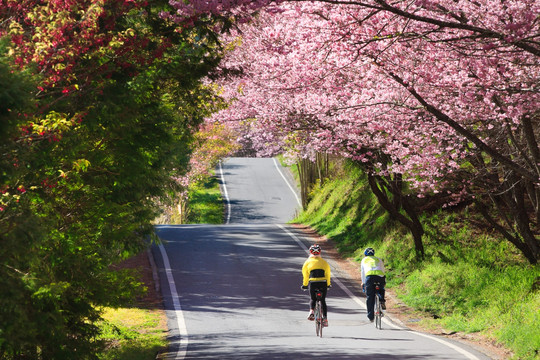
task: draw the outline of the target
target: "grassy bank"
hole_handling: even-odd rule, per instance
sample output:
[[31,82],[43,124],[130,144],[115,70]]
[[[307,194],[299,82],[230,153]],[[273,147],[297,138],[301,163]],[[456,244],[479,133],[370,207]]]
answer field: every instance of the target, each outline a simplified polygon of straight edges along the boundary
[[102,330],[101,340],[107,344],[104,350],[98,357],[102,360],[155,360],[158,353],[167,347],[168,343],[166,337],[167,333],[163,330],[162,316],[159,310],[153,310],[138,308],[129,308],[111,309],[104,309],[103,320],[99,325]]
[[540,344],[540,293],[538,287],[540,267],[529,265],[508,242],[471,226],[465,219],[470,215],[466,211],[454,212],[439,212],[422,218],[426,233],[423,239],[426,250],[426,260],[419,262],[415,259],[412,238],[404,229],[390,220],[386,212],[382,211],[368,187],[363,174],[357,169],[349,166],[322,187],[314,189],[309,207],[294,221],[310,225],[320,233],[332,237],[341,253],[360,262],[363,248],[370,246],[377,250],[377,255],[383,258],[389,270],[389,286],[406,305],[431,315],[422,320],[422,325],[428,328],[444,328],[449,332],[479,333],[509,348],[514,354],[514,359],[538,359]]
[[186,213],[181,215],[176,206],[166,210],[167,214],[163,219],[160,219],[159,223],[176,224],[222,224],[224,221],[224,208],[223,201],[219,186],[219,180],[215,177],[211,176],[198,183],[191,184],[188,193],[187,209],[184,210]]
[[189,194],[189,206],[188,223],[197,224],[223,224],[224,220],[224,208],[223,201],[219,186],[219,183],[216,177],[210,177],[205,181],[192,187]]
[[117,269],[131,270],[135,281],[141,284],[141,291],[133,301],[118,308],[101,308],[102,320],[96,324],[101,329],[101,335],[97,340],[104,345],[103,350],[96,357],[102,360],[155,360],[158,353],[165,351],[168,345],[168,329],[161,295],[154,283],[154,274],[148,253],[144,251],[132,257],[117,265]]

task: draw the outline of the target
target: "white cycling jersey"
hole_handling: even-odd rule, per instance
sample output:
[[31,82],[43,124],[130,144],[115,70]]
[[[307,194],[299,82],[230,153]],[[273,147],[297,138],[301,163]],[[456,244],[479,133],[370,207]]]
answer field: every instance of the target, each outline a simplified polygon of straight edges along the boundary
[[372,275],[385,276],[385,270],[383,261],[379,258],[374,256],[367,256],[362,259],[361,266],[361,275],[362,283],[365,284],[367,276]]

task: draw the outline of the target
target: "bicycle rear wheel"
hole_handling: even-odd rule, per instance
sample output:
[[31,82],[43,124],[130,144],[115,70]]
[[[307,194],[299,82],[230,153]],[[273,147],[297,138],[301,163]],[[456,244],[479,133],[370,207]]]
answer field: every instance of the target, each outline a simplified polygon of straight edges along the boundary
[[375,312],[375,324],[377,329],[382,329],[382,309],[380,301],[379,294],[375,294],[375,304],[374,308]]
[[322,337],[323,324],[322,323],[322,306],[320,301],[317,301],[314,313],[315,313],[315,321],[316,331],[316,335]]

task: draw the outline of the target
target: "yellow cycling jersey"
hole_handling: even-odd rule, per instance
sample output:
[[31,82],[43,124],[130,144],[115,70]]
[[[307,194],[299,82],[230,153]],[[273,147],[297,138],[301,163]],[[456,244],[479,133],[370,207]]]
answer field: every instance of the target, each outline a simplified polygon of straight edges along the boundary
[[310,281],[322,281],[326,280],[327,286],[331,286],[331,272],[329,264],[323,259],[319,256],[310,256],[304,263],[302,268],[303,280],[303,286],[308,286]]

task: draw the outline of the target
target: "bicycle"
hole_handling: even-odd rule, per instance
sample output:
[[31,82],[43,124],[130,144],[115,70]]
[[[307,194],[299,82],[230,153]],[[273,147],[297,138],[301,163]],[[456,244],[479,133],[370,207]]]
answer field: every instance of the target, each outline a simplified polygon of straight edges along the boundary
[[373,285],[375,285],[375,303],[374,310],[375,316],[374,321],[375,319],[375,325],[377,329],[382,329],[382,318],[384,314],[381,303],[381,298],[380,289],[381,283],[377,282]]
[[[323,294],[321,290],[317,289],[315,296],[316,296],[314,312],[314,318],[316,333],[317,336],[322,337],[323,327],[325,327],[324,322],[324,317],[322,303]],[[302,290],[306,291],[309,288],[302,286]],[[331,286],[328,286],[327,289],[330,289]]]
[[[375,291],[374,318],[375,325],[377,329],[382,329],[382,317],[384,317],[384,313],[381,302],[382,295],[381,295],[380,291],[382,284],[379,282],[374,282]],[[365,293],[366,293],[366,289],[364,284],[361,290]]]

